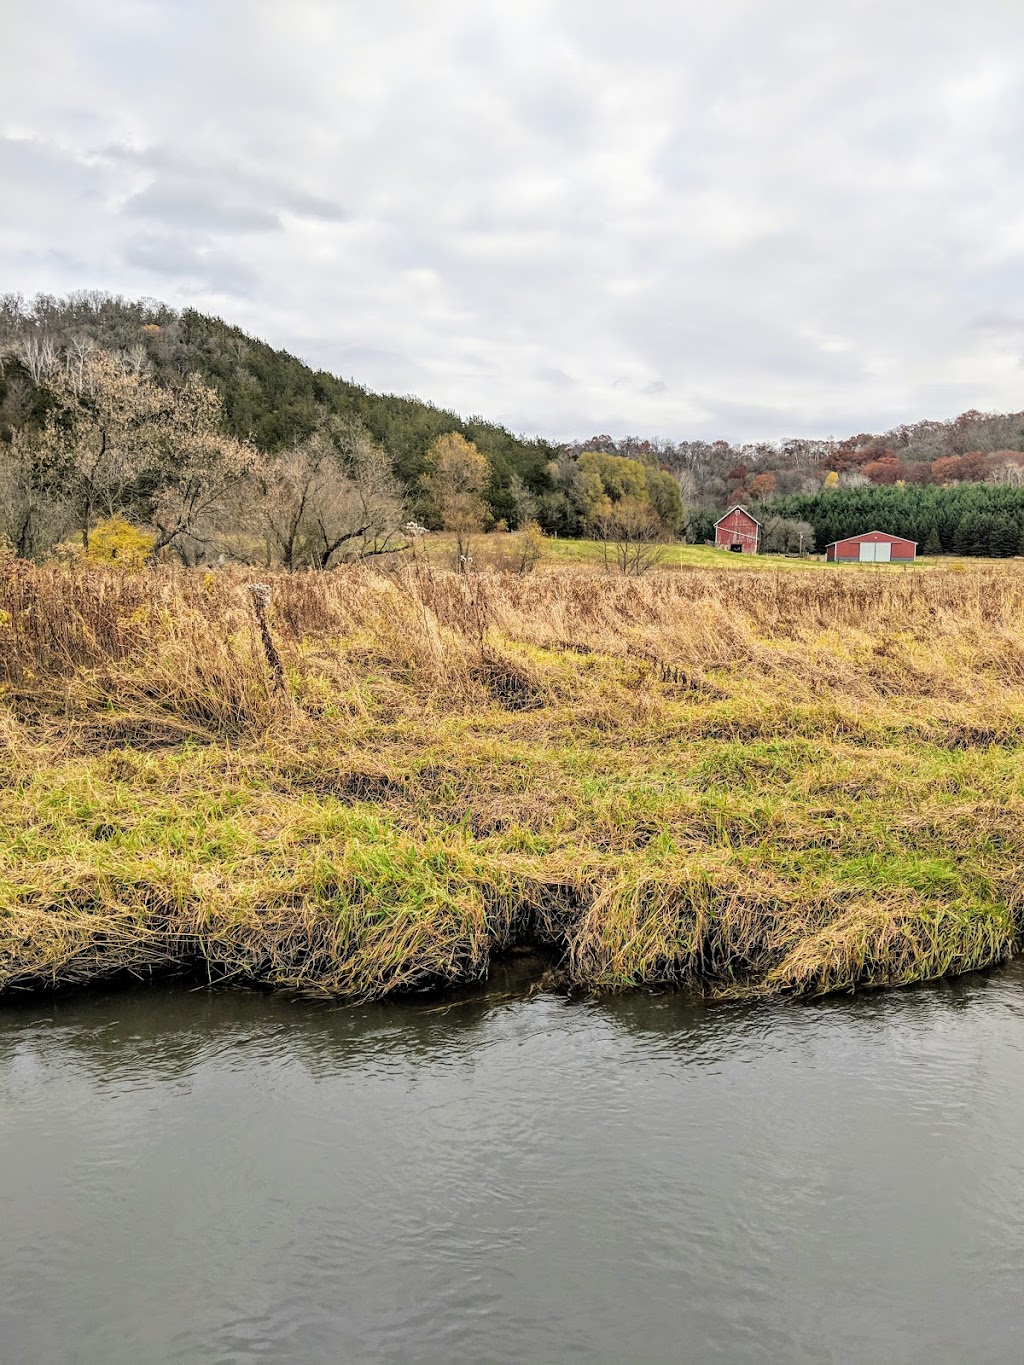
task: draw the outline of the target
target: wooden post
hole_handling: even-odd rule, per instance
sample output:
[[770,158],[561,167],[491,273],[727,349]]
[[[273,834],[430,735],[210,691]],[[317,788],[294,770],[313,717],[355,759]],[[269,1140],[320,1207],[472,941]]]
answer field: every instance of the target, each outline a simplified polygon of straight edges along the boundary
[[279,654],[274,644],[270,631],[266,613],[271,600],[271,589],[266,583],[249,583],[247,587],[259,628],[263,650],[273,678],[273,691],[282,692],[286,689],[283,665]]

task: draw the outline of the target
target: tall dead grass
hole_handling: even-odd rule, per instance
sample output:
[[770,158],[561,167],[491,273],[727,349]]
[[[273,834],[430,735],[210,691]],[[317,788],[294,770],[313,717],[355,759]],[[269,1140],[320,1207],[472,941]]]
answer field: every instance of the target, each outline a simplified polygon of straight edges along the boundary
[[[515,645],[628,659],[698,677],[702,671],[747,667],[793,677],[816,692],[913,691],[924,679],[960,696],[965,674],[1019,686],[1024,680],[1024,575],[994,572],[895,574],[686,572],[633,581],[571,571],[535,577],[453,574],[415,566],[390,576],[358,568],[335,573],[270,574],[272,629],[287,666],[300,671],[303,651],[329,645],[352,679],[380,668],[414,685],[419,693],[444,692],[467,680],[474,665]],[[0,567],[0,681],[12,695],[50,699],[76,677],[160,701],[198,721],[225,728],[266,719],[271,680],[243,575],[234,571],[125,573],[94,566],[36,566],[10,559]]]

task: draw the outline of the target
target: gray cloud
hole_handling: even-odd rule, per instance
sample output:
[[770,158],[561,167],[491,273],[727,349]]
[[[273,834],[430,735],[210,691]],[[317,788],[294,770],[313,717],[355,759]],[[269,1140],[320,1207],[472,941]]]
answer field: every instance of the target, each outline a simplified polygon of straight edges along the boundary
[[172,182],[165,181],[151,184],[126,200],[121,211],[130,216],[143,218],[170,228],[218,232],[227,234],[279,230],[282,225],[278,214],[257,203],[228,198],[211,186],[199,186],[186,181]]
[[227,296],[246,296],[259,287],[260,281],[256,272],[224,251],[203,244],[193,243],[172,234],[157,233],[152,235],[133,237],[124,247],[122,259],[126,265],[156,277],[173,288],[194,289]]
[[1001,0],[835,0],[718,0],[525,0],[514,6],[482,6],[474,0],[246,0],[116,6],[101,0],[49,0],[6,17],[0,171],[5,190],[0,259],[4,285],[27,292],[98,286],[213,310],[331,370],[559,438],[599,430],[734,438],[857,431],[964,409],[1024,407],[1024,7]]

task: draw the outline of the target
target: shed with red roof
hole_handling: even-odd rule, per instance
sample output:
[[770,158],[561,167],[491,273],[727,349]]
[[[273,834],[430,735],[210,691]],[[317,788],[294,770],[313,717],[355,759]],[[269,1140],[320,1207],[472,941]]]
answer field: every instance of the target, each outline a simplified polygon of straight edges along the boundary
[[875,531],[850,537],[830,543],[826,549],[826,560],[837,562],[867,562],[871,563],[892,562],[910,563],[916,559],[917,543],[909,539],[880,532]]

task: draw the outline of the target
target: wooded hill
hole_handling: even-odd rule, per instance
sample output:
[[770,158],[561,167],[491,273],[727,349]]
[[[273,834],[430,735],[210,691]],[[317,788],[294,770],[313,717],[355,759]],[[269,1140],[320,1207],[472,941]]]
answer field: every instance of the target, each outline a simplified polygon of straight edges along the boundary
[[43,295],[28,303],[16,296],[0,297],[0,345],[14,346],[0,374],[0,430],[40,418],[46,396],[36,393],[36,379],[22,361],[15,344],[29,342],[41,350],[48,346],[59,348],[84,338],[112,351],[129,353],[142,349],[158,381],[171,384],[194,372],[220,393],[228,433],[271,456],[309,439],[324,414],[358,421],[387,452],[402,483],[411,490],[423,472],[426,452],[434,438],[454,430],[473,442],[487,459],[491,470],[486,498],[496,518],[510,518],[509,486],[514,474],[534,492],[549,487],[545,468],[558,452],[549,442],[519,438],[500,425],[475,417],[466,418],[417,398],[381,394],[307,365],[286,351],[278,350],[220,319],[187,309],[179,313],[154,300],[132,300],[90,291],[60,299]]
[[217,553],[324,567],[355,554],[388,552],[409,517],[458,531],[495,523],[517,528],[534,521],[551,534],[710,539],[714,520],[733,502],[746,503],[773,527],[772,549],[805,543],[809,526],[819,547],[840,536],[878,528],[909,536],[930,552],[1005,555],[1024,551],[1024,414],[966,413],[947,422],[927,421],[848,439],[748,443],[592,438],[559,447],[410,397],[381,394],[308,365],[213,316],[85,291],[62,298],[0,298],[0,533],[22,554],[40,557],[68,534],[87,538],[96,519],[116,513],[148,531],[156,545],[196,563]]

